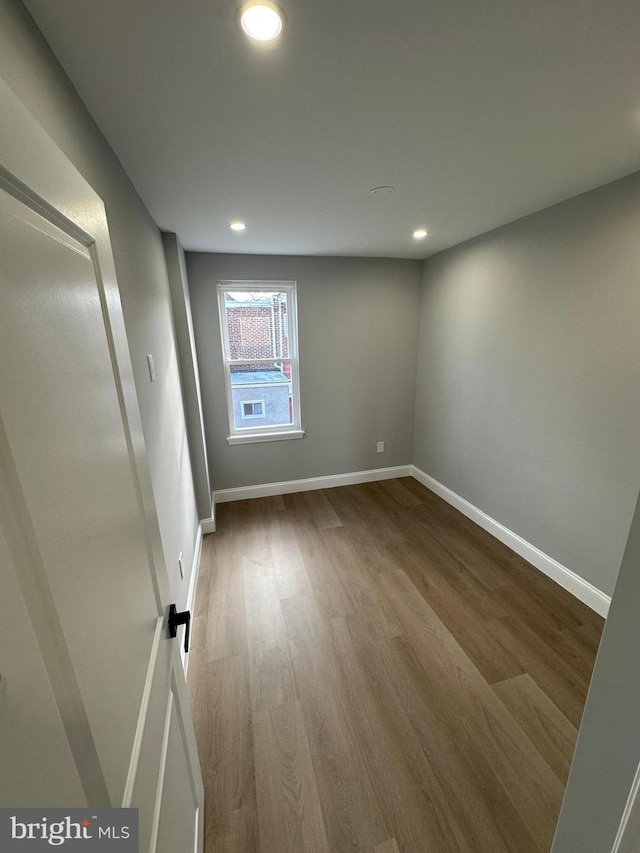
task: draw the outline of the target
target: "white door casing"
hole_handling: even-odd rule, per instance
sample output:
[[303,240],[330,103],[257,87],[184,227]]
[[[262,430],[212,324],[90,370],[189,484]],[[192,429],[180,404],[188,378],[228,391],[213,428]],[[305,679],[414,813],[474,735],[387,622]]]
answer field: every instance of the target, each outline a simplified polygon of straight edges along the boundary
[[[177,640],[167,638],[166,615],[170,599],[104,206],[94,192],[10,90],[0,81],[0,464],[0,581],[2,588],[0,644],[0,805],[132,806],[140,808],[141,851],[168,851],[179,827],[181,851],[201,851],[203,789]],[[32,714],[36,691],[31,679],[17,677],[24,670],[38,678],[40,713]],[[23,640],[8,636],[8,626],[17,627]]]

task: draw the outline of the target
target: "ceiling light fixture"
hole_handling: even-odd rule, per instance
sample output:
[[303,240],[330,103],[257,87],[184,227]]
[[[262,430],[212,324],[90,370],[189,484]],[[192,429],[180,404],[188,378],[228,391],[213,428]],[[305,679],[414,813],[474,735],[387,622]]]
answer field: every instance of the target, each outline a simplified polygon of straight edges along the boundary
[[279,8],[268,0],[253,0],[242,7],[240,18],[242,28],[249,37],[255,40],[264,42],[276,39],[281,33],[283,26],[283,14]]
[[234,221],[229,224],[230,229],[234,231],[239,232],[246,230],[246,223],[238,221]]
[[423,239],[427,236],[428,236],[428,231],[425,229],[418,229],[413,232],[413,238],[418,240]]
[[376,198],[383,198],[391,196],[395,191],[395,187],[386,185],[382,186],[374,187],[370,192],[371,195]]

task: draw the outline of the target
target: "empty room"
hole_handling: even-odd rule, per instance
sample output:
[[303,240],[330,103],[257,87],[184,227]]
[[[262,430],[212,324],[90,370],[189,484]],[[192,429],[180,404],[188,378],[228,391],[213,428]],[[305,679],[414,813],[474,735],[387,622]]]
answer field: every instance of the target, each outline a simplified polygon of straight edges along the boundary
[[243,0],[0,0],[0,851],[90,845],[131,853],[632,853],[640,852],[640,507],[640,6],[631,0],[518,3]]

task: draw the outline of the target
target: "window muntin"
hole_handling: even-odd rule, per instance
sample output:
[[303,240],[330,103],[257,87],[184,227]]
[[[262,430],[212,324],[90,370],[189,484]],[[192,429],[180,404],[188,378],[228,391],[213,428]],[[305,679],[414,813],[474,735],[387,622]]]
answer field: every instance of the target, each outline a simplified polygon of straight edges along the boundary
[[[244,440],[268,440],[272,438],[301,437],[297,341],[296,282],[219,281],[218,296],[231,443]],[[245,404],[262,403],[256,410]]]

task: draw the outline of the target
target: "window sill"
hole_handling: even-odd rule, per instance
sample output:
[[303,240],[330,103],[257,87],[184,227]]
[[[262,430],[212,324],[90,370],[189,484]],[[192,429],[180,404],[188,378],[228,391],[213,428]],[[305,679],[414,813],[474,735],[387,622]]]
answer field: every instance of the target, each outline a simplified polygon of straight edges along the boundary
[[288,431],[268,433],[257,433],[242,435],[233,435],[228,437],[227,441],[229,445],[245,444],[249,443],[268,442],[303,438],[305,435],[305,430],[288,430]]

